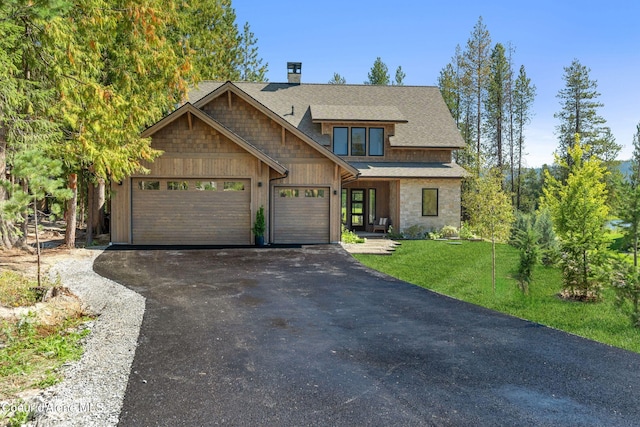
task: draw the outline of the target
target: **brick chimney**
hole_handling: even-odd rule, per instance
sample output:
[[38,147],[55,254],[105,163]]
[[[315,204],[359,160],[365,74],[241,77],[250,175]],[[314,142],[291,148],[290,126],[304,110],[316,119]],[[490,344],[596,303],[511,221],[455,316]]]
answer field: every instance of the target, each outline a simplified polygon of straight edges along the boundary
[[288,84],[301,84],[301,62],[288,62],[287,66]]

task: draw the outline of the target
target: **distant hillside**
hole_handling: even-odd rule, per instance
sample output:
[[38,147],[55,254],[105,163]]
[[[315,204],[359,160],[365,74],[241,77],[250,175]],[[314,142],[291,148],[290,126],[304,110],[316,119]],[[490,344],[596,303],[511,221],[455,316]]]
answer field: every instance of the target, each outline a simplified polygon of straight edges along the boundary
[[625,176],[629,176],[631,173],[631,161],[629,160],[625,161],[621,161],[619,165],[619,169],[621,173]]

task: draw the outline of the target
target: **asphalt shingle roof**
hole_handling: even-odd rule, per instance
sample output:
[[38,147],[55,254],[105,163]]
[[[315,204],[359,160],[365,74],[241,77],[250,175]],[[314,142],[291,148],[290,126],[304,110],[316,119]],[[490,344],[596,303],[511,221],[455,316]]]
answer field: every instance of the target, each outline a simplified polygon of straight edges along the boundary
[[374,177],[378,178],[462,178],[468,175],[465,169],[455,163],[449,163],[393,162],[350,162],[351,165],[358,169],[360,173],[359,178],[366,178]]
[[[392,146],[404,147],[453,148],[464,148],[464,142],[437,87],[427,86],[392,86],[269,83],[233,82],[237,87],[322,145],[329,145],[329,135],[321,135],[321,124],[312,121],[330,119],[349,121],[384,121],[395,122],[395,134],[390,140]],[[188,94],[188,102],[195,103],[225,83],[221,82],[203,81]]]

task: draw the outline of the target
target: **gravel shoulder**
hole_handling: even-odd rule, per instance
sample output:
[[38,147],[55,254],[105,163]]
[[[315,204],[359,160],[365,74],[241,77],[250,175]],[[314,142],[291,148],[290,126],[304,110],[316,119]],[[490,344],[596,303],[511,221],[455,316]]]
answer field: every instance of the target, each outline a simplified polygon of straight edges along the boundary
[[36,419],[28,425],[37,426],[117,426],[145,308],[145,298],[115,282],[98,275],[93,270],[93,262],[104,250],[99,248],[73,250],[71,256],[55,264],[50,271],[54,278],[59,276],[62,283],[80,298],[89,312],[98,315],[91,326],[91,334],[86,337],[85,351],[80,361],[65,366],[64,381],[25,401],[36,414]]

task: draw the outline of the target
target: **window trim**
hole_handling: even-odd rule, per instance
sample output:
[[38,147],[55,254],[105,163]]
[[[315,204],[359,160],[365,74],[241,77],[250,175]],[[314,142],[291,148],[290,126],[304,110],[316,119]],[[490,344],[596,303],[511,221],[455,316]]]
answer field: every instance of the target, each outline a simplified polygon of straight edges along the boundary
[[[384,127],[368,127],[367,130],[367,152],[369,156],[373,156],[378,157],[384,156],[384,145],[385,140],[384,133]],[[372,130],[376,130],[378,129],[382,131],[382,139],[381,154],[371,154],[371,132]]]
[[[332,130],[331,145],[331,149],[333,153],[339,156],[358,157],[383,157],[385,154],[385,127],[375,126],[333,126]],[[364,154],[353,154],[353,131],[356,129],[364,129]],[[371,130],[382,130],[382,139],[381,154],[371,154]],[[336,151],[336,130],[341,129],[346,130],[346,153]]]
[[[345,156],[349,156],[350,152],[350,131],[349,127],[339,126],[335,126],[333,127],[332,136],[332,150],[334,154],[339,155]],[[339,129],[345,129],[346,131],[346,139],[345,143],[346,153],[342,154],[343,153],[337,153],[335,148],[336,130],[338,130]]]
[[[437,217],[439,213],[439,189],[437,188],[422,188],[422,202],[421,206],[422,210],[422,216],[425,217]],[[431,213],[425,213],[425,194],[429,191],[435,191],[435,214]]]

